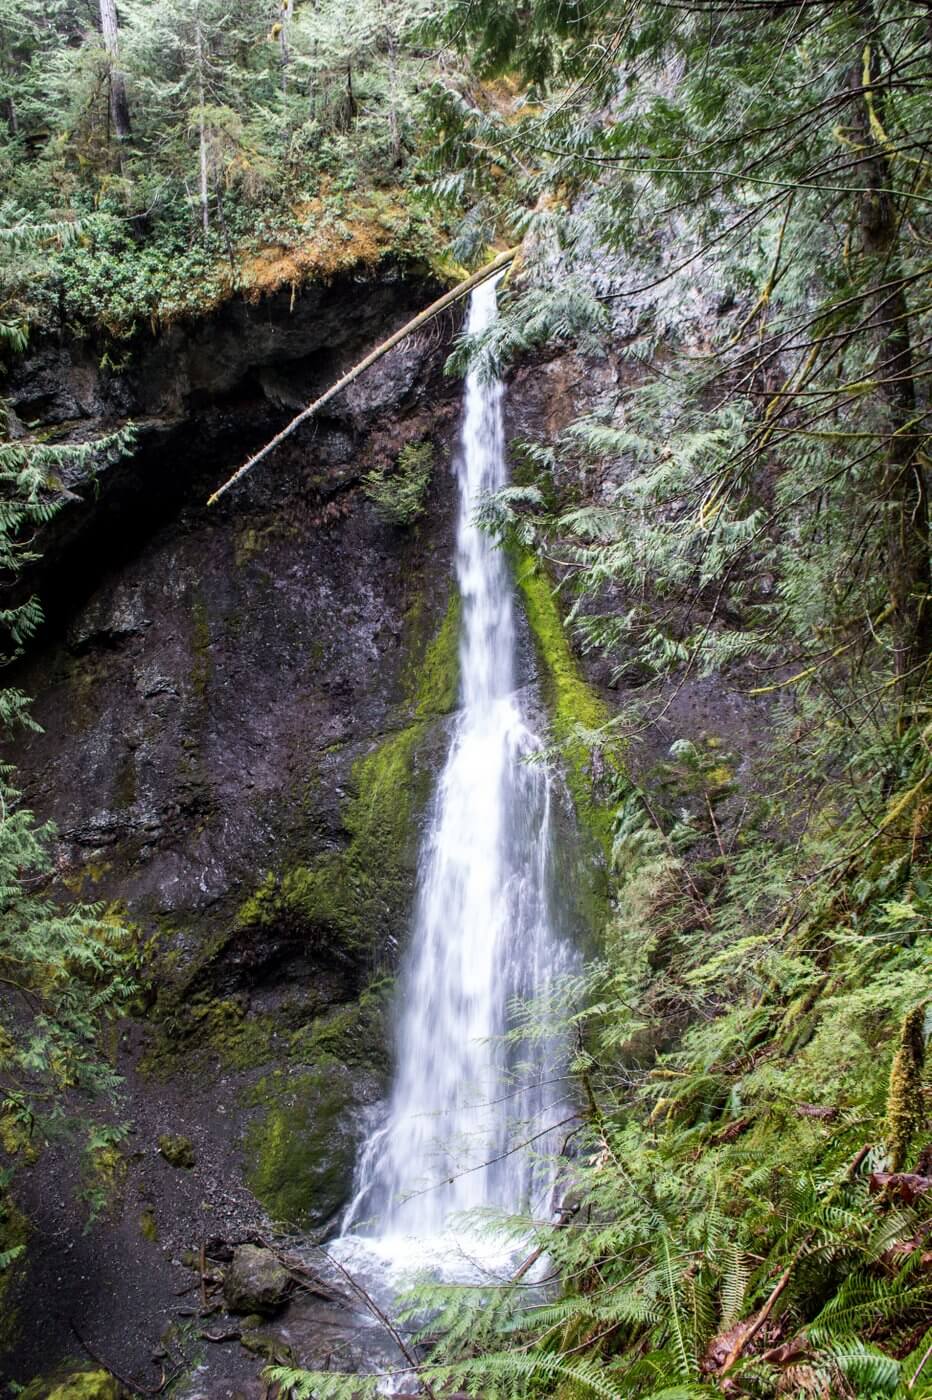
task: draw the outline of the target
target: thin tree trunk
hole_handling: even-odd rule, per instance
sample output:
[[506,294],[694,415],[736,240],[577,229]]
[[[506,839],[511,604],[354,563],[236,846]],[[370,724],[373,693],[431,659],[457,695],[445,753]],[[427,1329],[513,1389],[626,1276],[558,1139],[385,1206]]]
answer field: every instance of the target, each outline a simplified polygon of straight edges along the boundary
[[199,197],[203,230],[206,236],[209,232],[208,166],[205,115],[205,93],[202,32],[200,18],[198,13],[195,24],[197,72],[199,108],[198,122],[199,142]]
[[109,105],[113,128],[119,140],[124,141],[131,136],[131,123],[124,76],[119,64],[119,29],[115,0],[100,0],[99,9],[102,36],[109,63]]
[[346,68],[346,91],[347,95],[348,125],[354,124],[357,113],[357,104],[353,90],[352,77],[352,66],[348,60]]
[[[928,488],[921,458],[922,439],[918,422],[914,364],[906,295],[902,285],[877,296],[873,319],[879,324],[876,372],[889,417],[889,433],[879,473],[878,488],[886,510],[886,557],[895,653],[895,670],[903,699],[922,681],[932,650],[932,603],[930,585]],[[883,265],[883,281],[889,285],[899,270],[898,240],[899,218],[892,194],[892,171],[882,140],[886,112],[875,47],[876,27],[869,0],[859,0],[858,9],[866,34],[860,64],[851,70],[851,86],[857,90],[854,122],[859,148],[871,157],[860,166],[866,183],[857,210],[864,253]]]
[[294,0],[282,0],[279,36],[281,63],[281,86],[283,94],[287,94],[288,86],[288,70],[290,62],[289,41],[289,31],[294,9]]
[[387,42],[388,54],[389,94],[389,124],[393,164],[396,168],[401,164],[402,156],[400,123],[397,105],[397,74],[396,45],[394,35],[389,33]]

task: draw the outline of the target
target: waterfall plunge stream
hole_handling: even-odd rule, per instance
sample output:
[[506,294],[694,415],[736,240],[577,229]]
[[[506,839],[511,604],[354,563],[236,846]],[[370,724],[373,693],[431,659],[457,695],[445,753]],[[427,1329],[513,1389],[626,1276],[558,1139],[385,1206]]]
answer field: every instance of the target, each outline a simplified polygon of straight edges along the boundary
[[[473,521],[477,502],[506,483],[502,415],[503,384],[467,376],[457,467],[459,483],[456,572],[462,603],[459,711],[421,854],[419,887],[408,956],[402,971],[397,1029],[397,1069],[384,1123],[370,1136],[359,1159],[354,1200],[346,1212],[342,1245],[356,1241],[394,1266],[418,1262],[449,1273],[443,1262],[462,1235],[458,1214],[478,1207],[547,1210],[551,1173],[541,1161],[541,1132],[560,1115],[560,1094],[546,1083],[551,1048],[545,1041],[502,1044],[513,1000],[543,993],[567,955],[553,928],[551,909],[551,776],[545,763],[534,760],[542,746],[523,716],[517,689],[514,588],[503,552]],[[472,293],[467,329],[478,333],[496,316],[496,282],[489,280]],[[514,1143],[537,1135],[536,1150],[512,1150]]]

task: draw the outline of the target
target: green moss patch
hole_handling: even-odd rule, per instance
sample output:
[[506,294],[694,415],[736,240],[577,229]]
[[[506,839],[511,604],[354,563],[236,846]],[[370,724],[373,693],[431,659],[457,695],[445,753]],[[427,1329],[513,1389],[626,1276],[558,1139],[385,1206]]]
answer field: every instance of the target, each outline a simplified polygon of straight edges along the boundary
[[104,1369],[91,1370],[75,1370],[66,1374],[60,1373],[48,1380],[36,1379],[21,1393],[20,1400],[119,1400],[123,1392],[117,1380]]
[[[585,679],[571,649],[551,583],[533,554],[516,546],[512,549],[516,580],[523,599],[526,615],[545,670],[545,686],[552,716],[553,731],[565,758],[567,781],[581,826],[592,836],[608,860],[611,856],[614,807],[617,803],[619,779],[627,780],[622,743],[605,730],[612,717],[610,710]],[[595,770],[597,754],[610,779],[611,802],[600,794]]]
[[164,1012],[158,1034],[140,1062],[140,1072],[162,1078],[188,1061],[193,1051],[213,1056],[224,1069],[248,1069],[268,1063],[276,1054],[275,1038],[278,1027],[272,1017],[264,1016],[249,1017],[242,1002],[234,998],[213,997],[207,990],[191,995],[180,993],[170,1008]]
[[457,705],[459,690],[459,663],[458,665],[461,606],[459,595],[454,591],[451,595],[446,613],[439,629],[426,648],[418,670],[415,692],[417,716],[421,718],[451,713]]
[[418,721],[388,738],[354,765],[353,776],[356,792],[345,810],[344,825],[350,840],[342,851],[323,854],[312,864],[293,867],[281,875],[269,874],[238,910],[237,929],[274,928],[306,939],[309,951],[327,957],[365,959],[382,943],[385,933],[397,928],[410,892],[416,865],[415,811],[425,798],[424,785],[414,767],[415,752],[423,736],[423,722]]
[[152,1244],[158,1243],[159,1233],[154,1207],[147,1204],[142,1211],[139,1220],[139,1230],[142,1237]]
[[[415,760],[433,719],[454,709],[458,692],[459,598],[454,592],[435,635],[426,644],[412,643],[413,660],[405,675],[408,707],[414,718],[354,764],[352,771],[354,794],[345,808],[343,821],[348,840],[342,851],[325,853],[309,864],[294,867],[280,875],[269,874],[238,910],[238,928],[278,927],[289,933],[304,932],[312,948],[358,957],[372,954],[403,919],[416,873],[417,845],[416,815],[429,797],[430,774],[418,771]],[[408,618],[409,634],[420,630],[419,607]]]
[[192,1169],[196,1164],[195,1153],[190,1139],[180,1134],[163,1134],[158,1139],[158,1148],[161,1155],[171,1166],[181,1169]]
[[305,1229],[328,1223],[345,1202],[351,1184],[359,1137],[351,1112],[360,1097],[356,1076],[337,1060],[329,1058],[310,1071],[294,1074],[278,1071],[261,1079],[246,1095],[246,1104],[263,1110],[248,1129],[245,1141],[246,1177],[249,1186],[276,1223]]

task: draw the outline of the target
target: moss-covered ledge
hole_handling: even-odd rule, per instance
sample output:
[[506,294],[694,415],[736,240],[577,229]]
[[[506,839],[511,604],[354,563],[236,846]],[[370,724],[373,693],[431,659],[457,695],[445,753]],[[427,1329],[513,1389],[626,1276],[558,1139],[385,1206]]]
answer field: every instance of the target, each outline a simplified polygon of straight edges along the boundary
[[[416,759],[436,720],[455,709],[458,691],[459,596],[452,590],[444,616],[432,639],[410,647],[411,659],[403,674],[406,696],[402,710],[407,722],[381,739],[371,752],[358,759],[352,769],[353,793],[342,814],[346,845],[278,875],[270,872],[237,912],[237,930],[274,927],[303,931],[320,952],[377,965],[383,947],[405,918],[416,878],[419,838],[418,819],[432,791],[433,774]],[[408,616],[408,633],[421,629],[421,609],[417,605]]]
[[381,734],[351,767],[348,797],[340,813],[344,843],[300,862],[262,873],[255,887],[180,977],[163,983],[151,1019],[156,1029],[141,1068],[163,1077],[173,1074],[192,1054],[233,1070],[255,1069],[273,1063],[300,1064],[327,1008],[308,985],[303,1001],[272,1016],[251,1014],[244,998],[215,990],[227,958],[235,946],[254,941],[290,947],[322,968],[343,969],[361,989],[384,971],[405,927],[416,880],[421,815],[433,789],[434,767],[429,752],[440,721],[456,707],[459,688],[459,598],[453,583],[441,619],[419,594],[406,617],[400,699],[393,714],[398,727]]
[[517,584],[543,670],[544,696],[550,711],[553,735],[564,757],[566,778],[580,826],[609,864],[611,860],[614,814],[621,796],[630,785],[623,744],[609,728],[613,716],[607,704],[584,677],[578,660],[572,650],[552,583],[536,555],[516,543],[509,548]]

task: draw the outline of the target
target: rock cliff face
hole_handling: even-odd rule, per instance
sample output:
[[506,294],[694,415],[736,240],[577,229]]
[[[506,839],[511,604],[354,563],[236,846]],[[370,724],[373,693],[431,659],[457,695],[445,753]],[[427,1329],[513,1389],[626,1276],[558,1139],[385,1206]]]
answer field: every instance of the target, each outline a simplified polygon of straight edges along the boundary
[[[366,1106],[380,1095],[389,1043],[383,1013],[412,888],[420,823],[456,691],[457,603],[451,582],[451,443],[458,391],[441,376],[450,323],[398,348],[211,512],[208,491],[310,398],[436,293],[428,284],[385,275],[224,308],[207,323],[137,340],[116,370],[91,345],[42,345],[18,367],[6,392],[19,418],[88,439],[132,419],[138,426],[133,452],[65,483],[74,496],[50,531],[36,584],[50,620],[40,646],[17,675],[45,732],[24,737],[14,754],[31,807],[58,824],[58,878],[63,889],[112,904],[138,927],[143,1003],[118,1052],[126,1077],[127,1152],[101,1156],[88,1175],[61,1146],[46,1150],[23,1200],[33,1231],[19,1302],[27,1325],[0,1371],[21,1382],[78,1349],[70,1323],[118,1368],[152,1382],[151,1352],[189,1276],[178,1263],[183,1251],[212,1236],[241,1239],[273,1222],[314,1232],[333,1220],[345,1198]],[[430,438],[437,447],[428,511],[404,531],[380,521],[360,482],[367,470],[391,465],[403,444]],[[90,1236],[82,1236],[73,1190],[83,1185],[99,1196],[102,1213]],[[189,1139],[194,1166],[173,1165],[157,1146],[160,1136]]]

